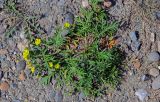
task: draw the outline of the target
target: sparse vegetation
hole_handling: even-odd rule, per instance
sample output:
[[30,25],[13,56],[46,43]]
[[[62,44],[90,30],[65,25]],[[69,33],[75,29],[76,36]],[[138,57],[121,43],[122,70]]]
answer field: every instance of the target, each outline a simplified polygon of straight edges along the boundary
[[[68,87],[70,93],[82,91],[85,95],[92,96],[90,95],[98,96],[105,93],[105,88],[112,88],[116,86],[120,80],[119,76],[121,73],[120,69],[118,68],[121,64],[122,60],[122,54],[120,50],[115,46],[115,42],[113,36],[116,31],[118,27],[118,23],[109,21],[105,11],[98,5],[98,0],[90,0],[91,6],[87,9],[82,8],[80,12],[80,16],[76,18],[74,25],[70,25],[67,21],[63,27],[57,29],[53,37],[46,38],[42,38],[39,36],[29,37],[30,44],[32,45],[23,52],[24,56],[23,56],[31,70],[32,74],[37,76],[41,78],[41,82],[44,84],[49,84],[53,79],[56,80],[56,87],[60,87],[64,85]],[[23,18],[26,22],[30,26],[26,26],[26,33],[31,36],[32,29],[34,25],[31,26],[30,23],[32,19],[27,20],[24,16],[18,13],[15,9],[14,5],[8,5],[9,9],[12,12],[17,13],[17,15]],[[64,29],[69,30],[68,36],[63,37],[61,33],[62,33]],[[39,29],[35,25],[34,30]]]

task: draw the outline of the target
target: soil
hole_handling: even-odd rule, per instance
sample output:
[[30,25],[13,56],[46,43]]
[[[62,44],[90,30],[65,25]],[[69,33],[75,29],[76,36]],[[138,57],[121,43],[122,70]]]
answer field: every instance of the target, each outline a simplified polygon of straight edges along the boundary
[[[142,102],[160,102],[160,89],[152,89],[152,83],[159,75],[156,77],[150,76],[147,81],[142,80],[142,76],[149,74],[150,69],[154,68],[158,69],[159,61],[154,61],[152,62],[148,60],[148,53],[156,51],[160,53],[159,49],[158,44],[160,40],[160,18],[158,15],[158,11],[160,14],[160,0],[115,0],[115,5],[105,10],[112,16],[112,18],[120,22],[119,28],[116,34],[120,39],[119,43],[124,51],[125,49],[126,59],[123,68],[125,70],[123,74],[121,83],[117,87],[116,89],[109,92],[102,97],[97,97],[95,100],[91,98],[84,98],[83,94],[81,93],[74,95],[67,95],[63,94],[64,87],[59,90],[55,89],[53,84],[46,86],[41,85],[37,78],[33,78],[29,73],[29,71],[27,68],[19,70],[24,70],[23,80],[19,79],[20,72],[16,68],[17,63],[23,60],[21,56],[21,52],[27,45],[27,39],[25,38],[23,26],[18,23],[19,19],[11,19],[12,14],[5,12],[4,7],[0,12],[0,76],[0,82],[7,82],[9,85],[5,87],[5,91],[1,89],[0,96],[0,101],[3,102],[139,102],[141,101],[135,93],[138,89],[142,89],[146,90],[149,95]],[[17,0],[17,3],[19,10],[27,15],[37,16],[39,17],[38,22],[47,34],[47,36],[52,36],[55,28],[59,25],[63,25],[65,17],[67,13],[72,13],[75,17],[78,15],[81,4],[81,0]],[[138,40],[142,46],[137,50],[134,49],[134,44],[129,36],[130,32],[138,32]],[[16,25],[17,27],[13,36],[9,37],[4,36],[8,28]]]

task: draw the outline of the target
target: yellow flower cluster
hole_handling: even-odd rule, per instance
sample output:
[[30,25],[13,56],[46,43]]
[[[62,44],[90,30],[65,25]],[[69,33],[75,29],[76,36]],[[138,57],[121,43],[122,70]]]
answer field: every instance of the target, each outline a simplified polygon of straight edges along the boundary
[[34,73],[35,72],[35,68],[29,60],[26,60],[27,64],[27,66],[31,71],[31,73]]
[[68,22],[66,22],[65,24],[64,22],[64,27],[67,28],[68,28],[72,25]]
[[53,67],[53,63],[51,62],[49,62],[49,67],[52,68]]
[[22,54],[22,55],[24,59],[24,60],[28,60],[29,52],[28,48],[25,48]]
[[36,38],[35,41],[35,45],[37,46],[41,44],[41,39],[40,38]]
[[58,63],[55,65],[54,66],[55,69],[59,69],[60,68],[60,64]]
[[29,58],[29,49],[27,48],[25,48],[22,54],[23,57],[26,62],[28,67],[31,71],[33,74],[35,72],[35,68],[31,63],[28,58]]
[[[60,64],[58,63],[54,65],[54,66],[55,69],[59,69],[60,68]],[[50,62],[48,63],[50,68],[52,68],[53,66],[53,64],[54,63]]]

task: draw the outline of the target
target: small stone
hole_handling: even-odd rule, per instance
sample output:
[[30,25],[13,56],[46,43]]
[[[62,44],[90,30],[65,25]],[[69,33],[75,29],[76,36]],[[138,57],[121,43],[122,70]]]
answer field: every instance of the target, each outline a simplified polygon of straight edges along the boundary
[[58,91],[55,96],[55,102],[63,102],[63,96],[61,91]]
[[0,8],[3,8],[4,6],[4,1],[6,0],[0,0]]
[[25,71],[21,71],[20,76],[19,74],[19,78],[22,82],[23,81],[26,79],[26,76],[24,72]]
[[0,60],[1,62],[5,60],[6,59],[6,55],[0,55]]
[[16,66],[17,71],[19,71],[24,70],[26,66],[26,63],[23,59],[22,61],[19,61]]
[[105,0],[103,4],[104,6],[104,7],[108,8],[112,6],[112,2],[108,0]]
[[142,89],[138,89],[135,93],[135,96],[136,94],[141,101],[142,101],[147,97],[149,96],[148,92],[146,90]]
[[15,89],[19,87],[18,86],[16,83],[12,83],[11,86],[11,88]]
[[137,42],[138,38],[137,36],[137,32],[131,32],[129,35],[131,39],[133,42]]
[[85,8],[89,7],[89,3],[88,0],[82,0],[82,6]]
[[158,41],[158,51],[160,54],[160,41]]
[[9,84],[8,83],[4,81],[5,82],[0,83],[0,90],[7,91],[9,88]]
[[151,33],[150,40],[153,42],[155,42],[155,34],[153,33]]
[[160,76],[157,77],[157,78],[153,80],[152,84],[152,88],[155,89],[155,90],[160,88]]
[[141,66],[141,64],[139,60],[137,58],[134,62],[133,60],[133,64],[136,69],[139,69]]
[[81,92],[78,96],[78,98],[79,102],[83,102],[84,98],[85,98],[84,94]]
[[154,51],[156,52],[153,52],[149,53],[148,58],[148,60],[152,62],[159,61],[160,60],[160,56],[158,52]]
[[160,11],[159,11],[157,12],[156,13],[156,19],[160,20]]
[[141,44],[141,42],[140,41],[136,41],[135,43],[135,47],[137,51],[140,50]]
[[9,52],[5,49],[0,49],[0,55],[4,55],[8,53]]
[[16,70],[16,63],[13,61],[11,61],[11,66],[12,70]]
[[146,81],[150,79],[150,75],[146,74],[142,76],[141,79],[142,81]]
[[17,100],[13,100],[13,102],[20,102],[22,101],[15,99]]
[[140,41],[136,41],[132,43],[131,46],[131,47],[133,51],[137,51],[140,50],[141,44],[141,42]]
[[157,77],[159,74],[159,70],[155,68],[153,68],[149,70],[149,74],[152,76]]
[[73,14],[69,12],[69,14],[68,12],[65,16],[64,23],[69,22],[67,23],[73,24],[74,22],[74,15]]

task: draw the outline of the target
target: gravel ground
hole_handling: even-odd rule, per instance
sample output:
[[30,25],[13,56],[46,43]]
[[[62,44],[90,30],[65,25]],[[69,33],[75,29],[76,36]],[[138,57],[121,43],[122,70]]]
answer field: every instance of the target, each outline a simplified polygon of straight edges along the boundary
[[[0,101],[3,102],[141,102],[142,99],[145,102],[160,102],[160,78],[158,65],[160,65],[160,54],[159,56],[160,50],[160,10],[160,4],[159,0],[154,0],[148,4],[149,0],[144,1],[142,0],[115,0],[115,5],[107,10],[113,18],[120,22],[120,28],[116,35],[120,37],[120,42],[121,47],[125,50],[126,55],[126,59],[124,63],[124,69],[123,78],[117,89],[110,92],[105,96],[96,98],[95,100],[84,98],[83,93],[71,96],[63,94],[63,90],[65,87],[59,90],[55,90],[54,86],[51,84],[47,86],[40,84],[37,78],[31,76],[29,71],[26,66],[26,64],[23,60],[21,56],[21,52],[27,45],[27,41],[23,32],[23,29],[18,30],[12,37],[8,38],[4,37],[4,33],[7,27],[5,20],[10,16],[2,11],[0,13],[0,77],[0,82],[1,84],[0,89],[4,89],[0,91]],[[72,20],[72,15],[77,16],[79,8],[81,4],[81,0],[18,0],[20,6],[26,13],[31,14],[35,14],[43,17],[39,21],[42,28],[44,28],[48,35],[48,36],[52,36],[54,30],[57,25],[62,25],[65,20],[68,16]],[[151,8],[148,6],[150,4]],[[144,10],[144,6],[146,9]],[[1,0],[0,1],[1,6]]]

